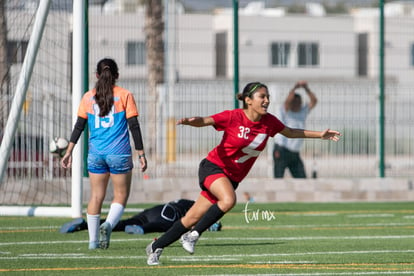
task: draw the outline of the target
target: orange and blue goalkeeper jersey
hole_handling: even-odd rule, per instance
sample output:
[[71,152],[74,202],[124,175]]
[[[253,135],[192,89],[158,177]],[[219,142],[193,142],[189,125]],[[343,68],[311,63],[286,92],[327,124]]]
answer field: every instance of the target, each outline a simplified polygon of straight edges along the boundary
[[128,126],[127,119],[138,115],[138,112],[134,98],[131,92],[118,86],[114,86],[113,90],[114,96],[114,104],[109,114],[103,117],[99,116],[100,111],[95,99],[96,89],[91,90],[84,94],[79,107],[77,116],[87,119],[89,131],[89,153],[94,154],[107,154],[111,155],[126,154],[131,154],[131,147],[129,137]]

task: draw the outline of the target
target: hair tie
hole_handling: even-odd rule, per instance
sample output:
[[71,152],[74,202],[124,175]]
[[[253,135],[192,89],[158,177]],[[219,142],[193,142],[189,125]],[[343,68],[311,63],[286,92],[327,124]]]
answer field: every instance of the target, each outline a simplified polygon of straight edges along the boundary
[[103,71],[107,69],[109,70],[110,68],[111,67],[107,65],[103,67],[102,71]]

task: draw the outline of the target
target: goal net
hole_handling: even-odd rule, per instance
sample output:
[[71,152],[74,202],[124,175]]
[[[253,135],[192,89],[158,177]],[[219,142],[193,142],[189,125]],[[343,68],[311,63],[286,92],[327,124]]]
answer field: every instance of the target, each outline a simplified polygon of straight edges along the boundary
[[[0,114],[0,137],[4,143],[5,139],[6,125],[10,127],[10,123],[16,128],[10,153],[0,186],[0,215],[34,215],[69,216],[71,205],[71,171],[60,168],[59,157],[49,152],[49,144],[54,137],[62,137],[68,139],[72,126],[72,91],[71,87],[72,71],[72,1],[60,0],[55,0],[48,3],[44,27],[41,37],[36,37],[34,30],[37,19],[39,7],[43,1],[2,1],[0,5],[2,21],[0,28],[0,48],[5,50],[0,52]],[[12,122],[7,121],[12,110],[21,77],[28,81],[24,100],[20,115],[19,120]],[[39,44],[31,76],[21,76],[27,71],[23,66],[32,40],[38,40]],[[57,205],[63,208],[51,207]]]

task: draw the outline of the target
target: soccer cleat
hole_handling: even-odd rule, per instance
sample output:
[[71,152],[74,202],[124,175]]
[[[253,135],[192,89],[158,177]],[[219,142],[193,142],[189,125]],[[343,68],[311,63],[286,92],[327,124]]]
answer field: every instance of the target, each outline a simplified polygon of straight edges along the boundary
[[109,222],[105,222],[101,224],[100,229],[100,233],[99,246],[101,249],[105,249],[109,248],[111,232],[112,232],[112,228]]
[[89,242],[89,249],[92,250],[100,248],[99,243],[100,242]]
[[181,242],[183,247],[188,253],[193,254],[195,245],[199,238],[199,233],[196,231],[190,231],[192,232],[188,232],[182,235],[180,241]]
[[140,235],[144,234],[144,231],[142,227],[138,225],[127,225],[125,228],[125,232],[131,234],[140,234]]
[[66,223],[60,228],[59,232],[62,233],[73,233],[73,232],[81,230],[81,226],[82,224],[86,224],[85,220],[82,218],[76,218],[70,222]]
[[148,257],[147,262],[148,265],[159,265],[159,260],[160,256],[162,253],[163,249],[161,248],[159,248],[155,249],[155,252],[152,248],[152,246],[154,242],[153,240],[146,248],[146,253]]

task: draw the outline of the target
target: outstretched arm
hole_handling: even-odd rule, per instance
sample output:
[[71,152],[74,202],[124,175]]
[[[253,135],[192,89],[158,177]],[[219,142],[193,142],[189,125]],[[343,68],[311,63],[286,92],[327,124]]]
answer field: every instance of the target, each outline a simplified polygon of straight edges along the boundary
[[192,117],[190,118],[183,118],[178,120],[176,124],[178,125],[182,124],[183,125],[187,125],[195,127],[202,127],[212,125],[215,123],[212,117]]
[[324,131],[316,131],[300,129],[295,129],[287,127],[285,127],[280,133],[285,136],[289,138],[319,138],[325,140],[331,140],[337,142],[340,138],[338,137],[342,135],[340,132],[328,129]]

